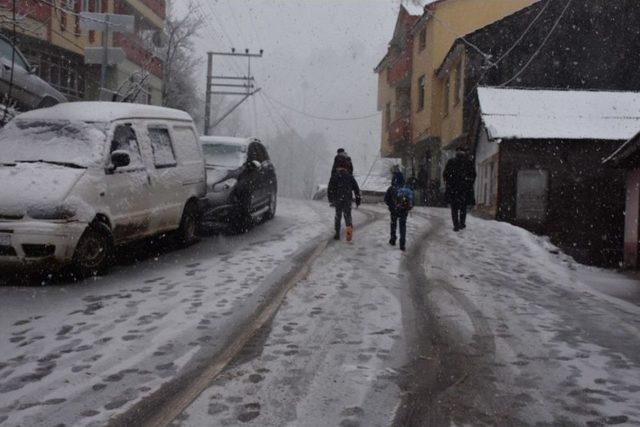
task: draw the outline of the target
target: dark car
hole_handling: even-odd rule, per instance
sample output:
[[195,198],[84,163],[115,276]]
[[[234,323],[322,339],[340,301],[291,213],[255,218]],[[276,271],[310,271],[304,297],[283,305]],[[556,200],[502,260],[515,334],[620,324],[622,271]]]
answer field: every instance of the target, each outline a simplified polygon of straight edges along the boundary
[[[16,103],[19,110],[26,111],[38,108],[50,107],[59,103],[68,101],[65,96],[35,74],[36,70],[31,66],[16,46],[14,55],[14,48],[10,40],[0,34],[0,94],[4,96],[8,94],[11,85],[11,99]],[[13,81],[10,73],[13,67]],[[15,64],[14,68],[11,64]]]
[[206,164],[207,178],[207,193],[201,204],[204,223],[226,223],[241,232],[259,219],[271,219],[275,216],[277,200],[277,181],[274,167],[264,146],[259,139],[203,136],[201,140]]

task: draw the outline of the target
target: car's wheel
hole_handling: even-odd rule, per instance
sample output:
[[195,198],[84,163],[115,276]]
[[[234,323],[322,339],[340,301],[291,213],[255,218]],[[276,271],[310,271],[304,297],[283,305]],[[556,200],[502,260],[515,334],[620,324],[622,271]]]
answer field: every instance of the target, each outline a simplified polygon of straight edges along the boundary
[[113,243],[111,234],[107,227],[98,223],[97,225],[90,225],[85,231],[81,237],[76,247],[73,259],[73,263],[79,274],[83,277],[100,275],[106,273],[111,263],[113,254]]
[[277,205],[277,196],[276,194],[272,194],[270,195],[269,204],[269,209],[266,215],[266,219],[269,220],[273,219],[275,217]]
[[180,244],[187,246],[197,242],[198,240],[199,219],[200,217],[198,209],[195,203],[188,203],[184,208],[180,226],[178,230],[178,239]]

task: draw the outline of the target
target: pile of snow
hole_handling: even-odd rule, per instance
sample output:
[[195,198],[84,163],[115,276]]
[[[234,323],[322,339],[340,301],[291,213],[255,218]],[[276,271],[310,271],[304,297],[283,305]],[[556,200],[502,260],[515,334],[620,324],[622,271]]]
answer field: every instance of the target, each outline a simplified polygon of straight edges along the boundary
[[497,88],[480,87],[478,93],[482,118],[491,139],[585,139],[608,140],[628,140],[640,131],[640,92],[577,91]]

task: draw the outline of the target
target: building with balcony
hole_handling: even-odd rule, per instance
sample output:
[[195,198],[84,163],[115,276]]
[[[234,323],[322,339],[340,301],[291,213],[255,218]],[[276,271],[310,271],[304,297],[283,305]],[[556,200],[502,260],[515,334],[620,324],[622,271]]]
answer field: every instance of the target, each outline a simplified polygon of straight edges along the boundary
[[378,76],[378,111],[383,112],[383,116],[381,136],[381,154],[385,157],[399,157],[410,146],[411,138],[411,104],[410,93],[412,66],[412,50],[413,40],[410,33],[414,24],[419,19],[419,15],[412,15],[405,6],[401,6],[397,19],[393,37],[389,45],[387,53],[375,69]]
[[[102,32],[82,30],[79,16],[83,12],[114,13],[132,15],[136,18],[134,34],[110,33],[108,46],[122,48],[126,58],[124,62],[108,67],[106,86],[110,91],[124,93],[137,93],[136,102],[162,104],[161,93],[163,64],[161,59],[155,56],[149,42],[151,33],[164,31],[166,5],[164,0],[87,0],[61,1],[17,0],[16,14],[21,18],[16,28],[18,46],[35,68],[39,76],[62,92],[71,100],[95,100],[100,98],[100,65],[85,64],[85,48],[90,47],[103,47]],[[0,29],[5,35],[11,34],[12,0],[0,0]]]

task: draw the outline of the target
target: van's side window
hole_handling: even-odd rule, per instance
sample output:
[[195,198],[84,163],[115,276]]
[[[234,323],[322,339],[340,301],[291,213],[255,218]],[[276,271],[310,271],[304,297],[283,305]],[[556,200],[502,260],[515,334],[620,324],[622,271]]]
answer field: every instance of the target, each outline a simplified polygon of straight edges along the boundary
[[110,151],[112,153],[118,150],[123,150],[128,152],[130,157],[130,166],[138,166],[143,165],[136,134],[133,128],[128,123],[123,125],[119,125],[115,128]]
[[167,128],[161,128],[149,128],[148,130],[154,157],[154,163],[157,168],[170,167],[175,166],[177,164],[172,142],[169,132]]
[[192,127],[184,126],[173,126],[173,134],[175,138],[180,143],[176,145],[177,154],[178,158],[189,161],[197,160],[201,158],[200,150],[198,139]]

